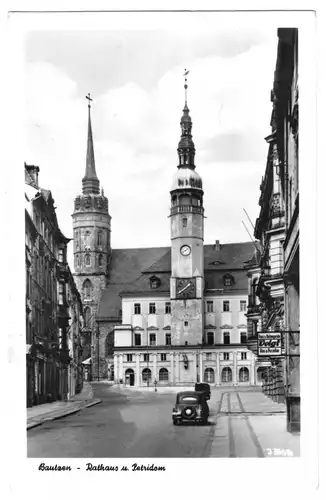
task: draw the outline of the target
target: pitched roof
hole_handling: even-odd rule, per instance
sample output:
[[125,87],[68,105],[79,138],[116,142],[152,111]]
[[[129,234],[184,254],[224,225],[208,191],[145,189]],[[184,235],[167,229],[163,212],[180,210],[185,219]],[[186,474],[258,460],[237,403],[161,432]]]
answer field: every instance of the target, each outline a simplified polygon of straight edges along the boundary
[[169,247],[159,247],[155,248],[145,248],[123,249],[117,249],[112,251],[109,276],[109,283],[112,284],[131,283],[140,276],[140,274],[158,260],[169,251]]

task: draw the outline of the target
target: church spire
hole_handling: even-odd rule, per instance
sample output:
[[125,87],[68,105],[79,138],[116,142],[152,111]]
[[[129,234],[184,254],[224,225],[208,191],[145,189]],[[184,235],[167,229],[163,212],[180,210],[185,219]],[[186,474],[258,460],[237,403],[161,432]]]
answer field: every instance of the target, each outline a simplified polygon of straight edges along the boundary
[[96,174],[95,166],[95,162],[93,141],[90,112],[92,100],[89,93],[86,97],[88,100],[88,133],[87,144],[86,165],[86,169],[84,178],[82,180],[83,190],[83,194],[88,194],[92,193],[95,194],[99,194],[100,190],[99,185],[99,181]]
[[179,163],[178,168],[189,168],[194,169],[195,167],[194,161],[195,155],[195,147],[193,142],[191,133],[192,129],[192,122],[191,118],[189,114],[189,109],[187,103],[187,91],[188,87],[187,80],[187,76],[190,70],[185,70],[184,76],[185,78],[184,88],[185,90],[185,103],[180,123],[181,127],[181,139],[178,146]]

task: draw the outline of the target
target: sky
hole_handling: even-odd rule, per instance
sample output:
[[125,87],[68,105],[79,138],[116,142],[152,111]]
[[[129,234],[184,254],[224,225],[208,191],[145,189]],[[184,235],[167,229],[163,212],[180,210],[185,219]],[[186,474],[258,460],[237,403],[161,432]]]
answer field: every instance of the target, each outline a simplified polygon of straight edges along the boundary
[[[91,111],[97,175],[108,199],[112,225],[111,241],[113,248],[169,246],[170,242],[169,212],[171,183],[178,164],[177,147],[181,135],[180,124],[184,102],[184,69],[188,68],[188,104],[193,124],[193,138],[196,149],[196,169],[203,181],[205,216],[205,244],[247,241],[249,237],[242,224],[242,219],[252,234],[252,228],[244,213],[244,207],[254,223],[259,213],[259,186],[265,170],[268,146],[264,139],[270,132],[271,103],[270,94],[273,83],[277,46],[277,24],[255,23],[250,13],[234,22],[224,23],[219,13],[173,17],[172,22],[142,27],[129,24],[115,28],[113,21],[106,30],[37,30],[26,33],[24,49],[25,113],[25,162],[40,166],[39,182],[41,187],[51,190],[57,207],[57,216],[61,229],[67,237],[72,237],[72,217],[74,199],[81,191],[86,162],[87,116],[87,101],[84,97],[90,92],[93,98]],[[69,256],[70,263],[72,247],[70,243]]]

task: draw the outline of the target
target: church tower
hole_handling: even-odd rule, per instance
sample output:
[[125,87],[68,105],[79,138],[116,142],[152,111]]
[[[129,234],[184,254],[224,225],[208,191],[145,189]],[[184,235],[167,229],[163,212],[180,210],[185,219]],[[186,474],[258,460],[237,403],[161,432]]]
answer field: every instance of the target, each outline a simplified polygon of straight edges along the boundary
[[[72,214],[74,238],[74,278],[82,299],[84,311],[85,332],[88,332],[88,339],[84,338],[85,346],[84,357],[93,357],[96,349],[95,341],[96,329],[95,318],[102,289],[106,288],[107,275],[111,252],[110,234],[111,230],[111,218],[108,211],[108,200],[104,195],[103,187],[100,194],[100,184],[96,173],[93,140],[91,122],[91,99],[88,93],[88,131],[85,175],[82,180],[82,194],[77,196],[74,202],[74,213]],[[93,372],[97,360],[92,360]],[[93,344],[93,351],[90,350]]]
[[203,329],[203,301],[204,279],[204,252],[203,248],[204,230],[204,214],[202,181],[195,169],[195,148],[192,136],[192,123],[187,103],[187,78],[185,84],[185,104],[181,121],[181,139],[178,146],[179,165],[174,176],[171,192],[171,209],[170,213],[171,235],[171,277],[170,286],[171,308],[171,339],[173,345],[195,345],[202,343]]

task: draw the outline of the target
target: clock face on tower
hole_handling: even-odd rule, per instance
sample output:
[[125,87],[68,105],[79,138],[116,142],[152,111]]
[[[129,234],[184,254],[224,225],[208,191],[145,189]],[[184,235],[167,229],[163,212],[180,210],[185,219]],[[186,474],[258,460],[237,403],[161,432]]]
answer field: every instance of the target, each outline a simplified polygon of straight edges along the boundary
[[187,256],[190,255],[191,251],[191,250],[190,246],[186,245],[183,245],[180,249],[180,251],[183,256]]
[[195,298],[196,296],[196,283],[195,278],[177,278],[176,285],[176,298],[178,299],[183,298],[181,299]]

